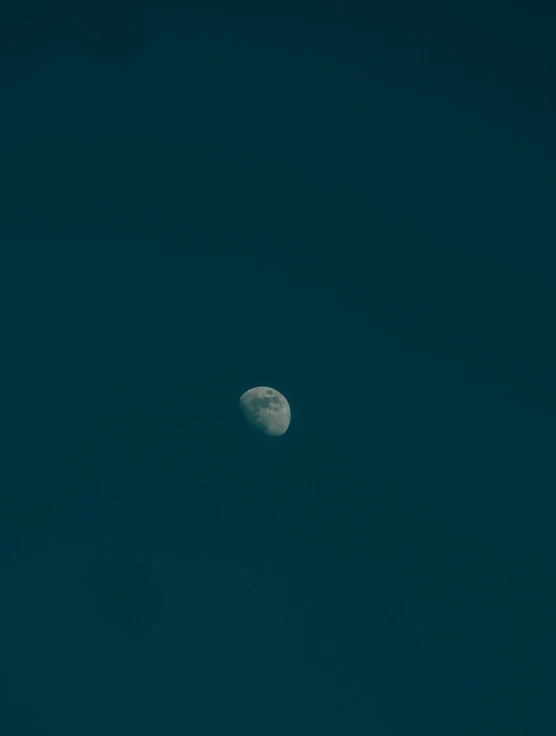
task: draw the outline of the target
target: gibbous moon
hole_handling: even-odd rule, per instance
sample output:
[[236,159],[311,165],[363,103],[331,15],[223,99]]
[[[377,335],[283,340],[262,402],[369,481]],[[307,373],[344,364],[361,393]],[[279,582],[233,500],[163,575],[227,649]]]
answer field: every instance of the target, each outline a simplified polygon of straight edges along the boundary
[[287,430],[291,420],[291,411],[287,400],[281,393],[271,388],[262,386],[253,388],[245,392],[239,399],[240,408],[247,422],[264,434],[270,436],[282,436]]

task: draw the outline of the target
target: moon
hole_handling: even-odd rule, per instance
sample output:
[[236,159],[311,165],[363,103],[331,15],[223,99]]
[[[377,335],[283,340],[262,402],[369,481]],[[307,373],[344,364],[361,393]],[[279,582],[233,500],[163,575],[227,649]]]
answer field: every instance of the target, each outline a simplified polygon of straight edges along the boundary
[[240,408],[247,422],[263,434],[275,437],[283,435],[288,429],[291,419],[291,410],[288,402],[282,394],[274,389],[264,386],[259,386],[246,391],[239,399]]

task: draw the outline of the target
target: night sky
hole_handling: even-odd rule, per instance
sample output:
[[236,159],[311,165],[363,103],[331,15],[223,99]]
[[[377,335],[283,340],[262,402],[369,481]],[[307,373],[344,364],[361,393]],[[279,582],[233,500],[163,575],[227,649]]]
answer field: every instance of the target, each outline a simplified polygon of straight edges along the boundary
[[[555,224],[556,158],[555,15],[539,4],[387,4],[379,9],[347,3],[155,3],[105,0],[35,8],[18,4],[4,13],[0,34],[0,356],[0,733],[4,736],[176,735],[339,736],[553,736],[555,676],[554,525],[556,477]],[[259,384],[280,390],[291,404],[292,425],[282,438],[263,437],[246,424],[237,405],[241,393]]]

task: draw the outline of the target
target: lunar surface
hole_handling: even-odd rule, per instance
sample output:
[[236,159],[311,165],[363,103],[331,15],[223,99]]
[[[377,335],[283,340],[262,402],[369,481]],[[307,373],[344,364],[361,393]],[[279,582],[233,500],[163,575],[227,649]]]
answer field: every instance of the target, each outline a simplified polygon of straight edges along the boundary
[[248,423],[264,434],[270,436],[281,436],[287,431],[291,418],[291,411],[287,400],[280,392],[268,387],[261,386],[253,388],[244,393],[239,400],[240,408]]

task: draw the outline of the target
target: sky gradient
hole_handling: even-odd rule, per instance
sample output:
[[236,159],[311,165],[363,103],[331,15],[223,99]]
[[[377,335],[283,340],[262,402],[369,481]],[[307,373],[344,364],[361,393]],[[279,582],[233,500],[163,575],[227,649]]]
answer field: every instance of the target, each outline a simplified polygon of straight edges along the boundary
[[[3,88],[0,307],[1,367],[0,606],[0,732],[15,736],[143,734],[343,734],[347,736],[552,734],[554,582],[555,300],[554,143],[553,17],[530,4],[520,12],[495,7],[393,6],[375,12],[352,5],[221,3],[156,3],[52,5],[48,12],[13,8],[2,31],[0,69]],[[291,426],[281,438],[261,437],[243,422],[237,401],[246,390],[263,384],[282,392],[292,408]]]

